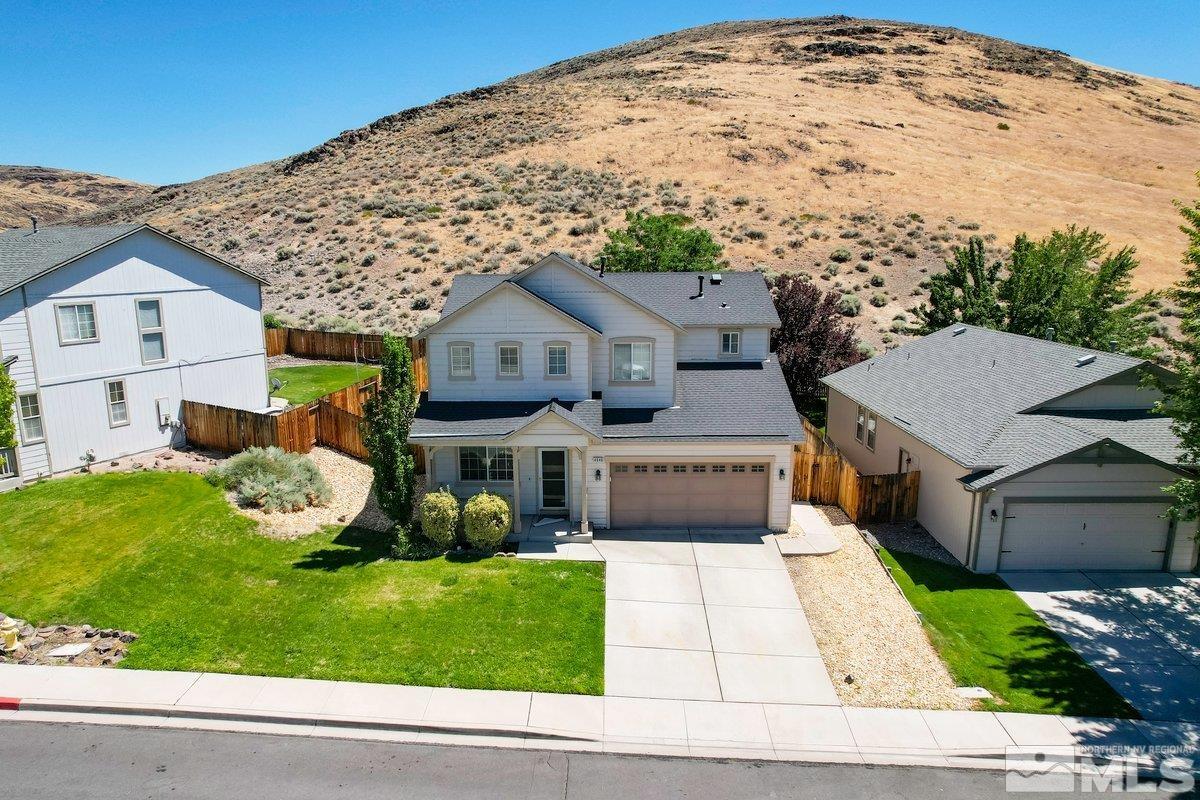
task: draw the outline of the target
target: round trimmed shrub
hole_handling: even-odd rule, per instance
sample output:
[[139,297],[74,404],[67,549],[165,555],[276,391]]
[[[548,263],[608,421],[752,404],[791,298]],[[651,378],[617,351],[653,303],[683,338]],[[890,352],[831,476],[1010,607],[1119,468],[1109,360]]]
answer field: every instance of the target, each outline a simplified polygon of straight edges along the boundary
[[491,551],[498,549],[511,528],[512,515],[507,501],[499,495],[491,494],[485,490],[474,496],[467,502],[463,513],[465,534],[468,544],[475,549]]
[[449,549],[454,546],[460,514],[458,499],[450,492],[444,489],[439,491],[427,493],[422,500],[420,506],[420,523],[423,536],[432,544],[443,549]]

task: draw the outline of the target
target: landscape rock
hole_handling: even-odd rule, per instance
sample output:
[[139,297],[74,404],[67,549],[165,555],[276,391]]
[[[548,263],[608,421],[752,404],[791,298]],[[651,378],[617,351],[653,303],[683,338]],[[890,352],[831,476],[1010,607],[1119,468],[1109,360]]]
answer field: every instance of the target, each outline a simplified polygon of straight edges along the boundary
[[0,613],[0,621],[11,619],[18,626],[18,647],[10,653],[0,653],[0,663],[28,665],[66,665],[93,667],[112,666],[120,662],[126,655],[125,646],[139,638],[136,633],[110,628],[98,629],[88,624],[70,625],[61,623],[36,626]]

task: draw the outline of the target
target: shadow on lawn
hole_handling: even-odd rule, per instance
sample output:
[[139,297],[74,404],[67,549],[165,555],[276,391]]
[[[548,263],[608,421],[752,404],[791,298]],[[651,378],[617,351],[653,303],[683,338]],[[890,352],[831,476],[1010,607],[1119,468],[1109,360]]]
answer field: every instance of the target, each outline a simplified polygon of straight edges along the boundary
[[[392,559],[393,533],[346,526],[330,543],[338,547],[324,547],[309,552],[293,564],[293,568],[332,572],[348,567],[359,567],[379,561]],[[467,564],[490,558],[489,554],[470,552],[432,553],[426,558],[419,558],[414,561],[445,560],[449,562]]]
[[[952,629],[940,631],[943,635],[971,638],[968,630],[952,630],[962,626],[995,625],[991,631],[980,630],[981,644],[990,639],[993,647],[977,649],[978,654],[991,662],[991,668],[1004,673],[1011,688],[1026,692],[1045,701],[1048,709],[1058,709],[1078,715],[1137,717],[1138,713],[1089,666],[1063,638],[1045,624],[1042,619],[1019,598],[1003,580],[993,575],[973,573],[958,565],[952,565],[903,552],[889,551],[916,587],[931,593],[929,601],[941,609],[934,613],[944,617]],[[955,592],[961,604],[949,602],[938,594]]]

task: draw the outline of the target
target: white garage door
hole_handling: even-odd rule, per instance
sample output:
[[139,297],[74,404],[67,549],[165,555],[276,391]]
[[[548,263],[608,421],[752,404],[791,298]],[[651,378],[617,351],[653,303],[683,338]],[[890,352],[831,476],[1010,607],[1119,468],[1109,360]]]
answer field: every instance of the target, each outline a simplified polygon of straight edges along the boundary
[[1134,502],[1128,503],[1052,503],[1010,503],[1006,509],[1000,555],[1000,570],[1063,569],[1162,570],[1168,540],[1169,520],[1165,518],[1167,504]]

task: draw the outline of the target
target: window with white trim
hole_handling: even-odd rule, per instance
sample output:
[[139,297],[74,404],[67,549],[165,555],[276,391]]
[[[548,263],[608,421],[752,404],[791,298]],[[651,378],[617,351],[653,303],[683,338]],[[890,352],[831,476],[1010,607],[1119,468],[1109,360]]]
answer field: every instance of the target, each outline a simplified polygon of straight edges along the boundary
[[511,449],[498,447],[459,447],[459,477],[461,481],[490,482],[513,481],[513,458]]
[[876,432],[878,419],[877,415],[872,412],[868,412],[866,423],[866,447],[874,452],[876,441]]
[[504,376],[512,377],[521,375],[520,352],[520,345],[499,345],[498,350],[498,374]]
[[60,305],[56,308],[60,340],[60,344],[72,344],[98,341],[98,331],[96,319],[95,304],[84,303]]
[[129,424],[129,418],[126,394],[126,385],[124,379],[106,380],[106,390],[109,421],[112,428]]
[[568,345],[547,345],[546,352],[546,372],[547,376],[556,377],[568,376]]
[[723,356],[736,356],[740,355],[740,340],[741,332],[736,330],[729,330],[720,332],[720,354]]
[[43,441],[45,437],[39,398],[36,392],[19,396],[18,400],[19,416],[21,427],[22,441],[27,444]]
[[653,376],[652,364],[653,352],[653,342],[618,342],[613,344],[613,359],[612,380],[620,382],[647,382],[652,380]]
[[450,376],[455,377],[471,377],[473,373],[473,347],[468,344],[452,344],[449,349],[450,357]]
[[137,299],[136,304],[136,311],[140,340],[142,363],[147,364],[161,362],[167,359],[161,301],[157,299]]
[[864,442],[865,429],[866,423],[866,411],[864,407],[860,405],[857,408],[855,435],[855,439],[860,443]]
[[17,465],[15,452],[15,448],[4,448],[0,450],[0,479],[6,479],[16,477],[17,473]]

